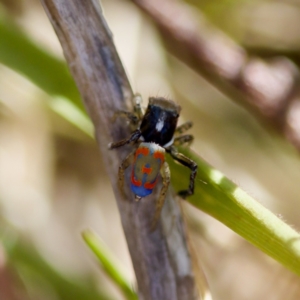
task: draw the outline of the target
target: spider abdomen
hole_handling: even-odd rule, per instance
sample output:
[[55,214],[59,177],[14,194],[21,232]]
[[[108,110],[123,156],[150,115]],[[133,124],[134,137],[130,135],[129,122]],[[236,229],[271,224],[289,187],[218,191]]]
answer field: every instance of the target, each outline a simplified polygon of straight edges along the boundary
[[134,156],[134,161],[132,166],[131,181],[131,189],[135,195],[141,198],[146,197],[147,195],[151,194],[157,182],[157,178],[163,163],[165,159],[165,149],[154,143],[141,143],[137,149]]

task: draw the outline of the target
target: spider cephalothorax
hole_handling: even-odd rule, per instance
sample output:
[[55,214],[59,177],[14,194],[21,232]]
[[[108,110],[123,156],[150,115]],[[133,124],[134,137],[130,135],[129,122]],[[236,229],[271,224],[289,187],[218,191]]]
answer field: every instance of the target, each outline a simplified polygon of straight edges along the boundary
[[191,169],[190,182],[188,189],[179,192],[179,195],[184,198],[194,193],[194,182],[197,172],[197,166],[195,162],[178,152],[175,146],[192,142],[194,136],[188,135],[180,135],[192,126],[191,122],[184,123],[177,128],[177,123],[181,109],[181,107],[171,100],[161,97],[153,97],[149,98],[149,103],[144,115],[140,105],[141,99],[140,95],[136,95],[134,99],[136,103],[134,109],[134,113],[122,111],[117,113],[128,118],[132,123],[137,125],[137,129],[133,132],[129,138],[123,140],[109,145],[110,149],[117,148],[129,143],[138,143],[139,145],[137,149],[126,157],[119,168],[119,183],[121,191],[123,194],[124,172],[132,164],[131,181],[131,189],[135,195],[136,201],[150,194],[151,194],[157,182],[159,172],[163,179],[163,185],[156,206],[156,210],[152,225],[155,226],[165,199],[166,194],[170,180],[170,172],[169,167],[165,159],[165,152],[169,153],[173,159]]
[[151,97],[146,111],[144,115],[139,129],[141,132],[141,136],[145,142],[152,142],[157,144],[163,147],[170,146],[172,143],[173,138],[177,125],[177,123],[181,107],[174,102],[161,97],[157,98]]

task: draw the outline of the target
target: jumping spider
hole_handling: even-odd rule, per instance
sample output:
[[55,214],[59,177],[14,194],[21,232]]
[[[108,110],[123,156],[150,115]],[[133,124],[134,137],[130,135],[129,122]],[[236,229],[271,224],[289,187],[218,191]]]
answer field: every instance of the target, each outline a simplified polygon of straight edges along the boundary
[[153,220],[152,227],[155,227],[157,221],[164,203],[167,191],[170,181],[170,172],[168,164],[165,160],[165,152],[169,153],[173,159],[187,167],[191,170],[189,186],[187,190],[183,190],[178,193],[182,198],[186,198],[194,193],[194,183],[197,172],[197,164],[193,161],[177,151],[176,146],[184,144],[190,144],[193,140],[193,135],[180,135],[192,127],[192,122],[186,122],[177,128],[177,123],[181,107],[171,100],[161,97],[150,97],[148,106],[144,115],[141,105],[141,95],[134,96],[135,104],[133,113],[120,110],[117,114],[128,118],[131,123],[138,128],[132,132],[130,137],[115,143],[110,143],[108,148],[113,149],[131,143],[138,144],[138,148],[127,156],[119,167],[119,186],[122,193],[124,193],[124,171],[132,164],[131,181],[131,189],[135,195],[137,201],[146,196],[151,194],[157,182],[158,175],[160,172],[163,179],[163,184],[159,197],[156,202],[156,208]]

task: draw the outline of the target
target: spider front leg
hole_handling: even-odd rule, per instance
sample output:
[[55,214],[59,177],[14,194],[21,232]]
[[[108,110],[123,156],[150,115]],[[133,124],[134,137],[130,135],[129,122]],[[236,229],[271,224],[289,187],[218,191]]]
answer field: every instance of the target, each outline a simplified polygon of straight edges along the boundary
[[129,138],[119,141],[120,142],[110,143],[108,144],[108,148],[111,149],[117,148],[123,146],[132,142],[136,142],[140,137],[141,135],[141,131],[138,129],[134,131]]
[[171,147],[168,152],[169,152],[173,159],[177,161],[183,165],[187,167],[191,170],[189,186],[187,190],[183,190],[178,193],[181,197],[185,199],[186,197],[194,194],[194,186],[195,178],[197,174],[197,169],[198,167],[196,163],[195,162],[184,155],[178,152],[176,148],[175,147]]
[[120,110],[115,112],[112,118],[112,122],[115,122],[118,117],[122,117],[128,119],[131,124],[136,125],[138,124],[140,120],[138,116],[134,113],[126,111]]
[[143,116],[143,110],[141,105],[142,101],[142,99],[141,95],[137,93],[138,94],[135,94],[133,98],[134,106],[134,112],[124,111],[125,110],[116,111],[114,114],[112,118],[112,122],[115,122],[118,117],[122,117],[128,119],[130,123],[130,124],[135,125],[137,126],[142,118]]
[[158,219],[159,219],[161,212],[163,206],[165,201],[167,192],[170,182],[170,171],[168,163],[165,161],[162,166],[162,168],[160,172],[163,180],[163,185],[161,189],[159,197],[156,201],[155,211],[153,219],[151,223],[151,231],[154,231],[156,227]]
[[125,197],[124,186],[124,174],[126,169],[132,164],[135,152],[133,151],[125,158],[119,167],[118,176],[118,185],[121,193],[123,197]]

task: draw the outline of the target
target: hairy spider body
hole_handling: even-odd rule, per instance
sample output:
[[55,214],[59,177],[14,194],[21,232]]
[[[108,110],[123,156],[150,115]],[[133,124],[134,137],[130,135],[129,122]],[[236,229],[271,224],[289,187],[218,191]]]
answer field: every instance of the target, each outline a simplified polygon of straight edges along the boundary
[[142,138],[146,142],[152,142],[164,147],[172,143],[173,136],[176,129],[178,119],[181,108],[172,101],[161,97],[159,98],[150,98],[148,106],[141,123],[140,128]]
[[146,143],[142,142],[137,149],[134,156],[134,161],[132,165],[131,182],[131,189],[137,197],[143,198],[151,194],[157,182],[157,178],[163,164],[165,160],[165,149],[154,143]]
[[132,164],[131,179],[131,190],[135,195],[136,201],[151,194],[156,184],[159,173],[162,175],[163,183],[159,197],[156,202],[156,209],[152,224],[152,228],[154,228],[159,217],[166,195],[170,180],[170,172],[169,167],[165,159],[165,152],[169,153],[173,159],[191,169],[190,182],[188,189],[179,192],[179,195],[184,198],[194,193],[194,182],[197,172],[197,166],[195,162],[178,152],[175,145],[188,144],[192,142],[194,136],[188,135],[180,135],[192,126],[191,122],[184,123],[177,128],[177,123],[181,107],[171,100],[166,99],[162,97],[153,97],[149,98],[149,103],[144,115],[141,106],[141,95],[136,95],[134,99],[136,103],[133,113],[123,111],[116,113],[128,118],[131,123],[137,125],[138,128],[133,132],[129,138],[122,140],[118,142],[109,144],[110,149],[117,148],[130,143],[138,143],[139,145],[137,149],[126,157],[119,168],[119,188],[124,195],[124,172]]

